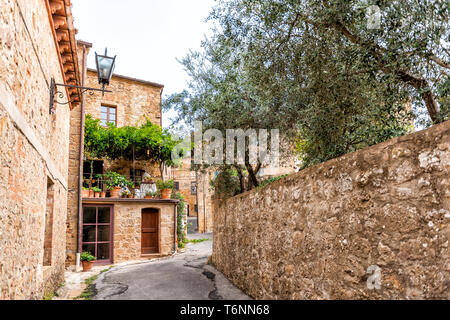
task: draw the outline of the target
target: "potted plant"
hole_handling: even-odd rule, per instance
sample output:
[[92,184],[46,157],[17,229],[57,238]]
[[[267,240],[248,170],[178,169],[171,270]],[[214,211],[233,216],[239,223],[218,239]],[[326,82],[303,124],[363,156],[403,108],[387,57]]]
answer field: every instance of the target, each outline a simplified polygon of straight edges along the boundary
[[91,187],[89,190],[89,198],[94,198],[95,197],[95,193],[93,189]]
[[106,187],[111,193],[111,198],[120,198],[120,192],[122,187],[127,185],[128,181],[125,177],[125,176],[119,174],[115,172],[108,172],[103,175],[103,178],[105,182],[106,186]]
[[145,197],[143,198],[148,199],[154,199],[152,198],[156,197],[157,193],[155,192],[146,192],[145,195]]
[[107,192],[103,191],[101,193],[101,198],[106,198],[106,193]]
[[126,190],[122,192],[122,197],[124,198],[128,198],[130,196],[130,192],[127,190]]
[[157,181],[157,186],[161,193],[162,199],[166,199],[166,200],[171,198],[172,191],[174,188],[174,182],[172,178],[171,180],[165,181],[161,180]]
[[81,192],[82,198],[88,198],[89,196],[89,188],[83,187],[82,188],[82,194]]
[[91,189],[94,191],[94,197],[96,198],[100,198],[101,193],[101,189],[97,187],[95,187]]
[[126,186],[127,184],[127,186],[130,191],[128,194],[128,198],[130,198],[131,199],[135,197],[135,184],[131,181],[127,181]]
[[88,252],[83,252],[81,255],[81,259],[83,267],[83,272],[86,272],[91,270],[94,262],[96,259],[95,257]]

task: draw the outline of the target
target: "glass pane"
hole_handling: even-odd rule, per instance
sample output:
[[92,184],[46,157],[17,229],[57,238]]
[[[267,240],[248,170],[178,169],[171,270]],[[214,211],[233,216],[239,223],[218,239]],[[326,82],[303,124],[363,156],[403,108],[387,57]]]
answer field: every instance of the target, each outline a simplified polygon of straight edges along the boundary
[[96,226],[83,226],[83,242],[96,242]]
[[101,113],[101,119],[103,120],[107,120],[107,114],[105,113]]
[[109,110],[111,114],[115,115],[116,113],[116,108],[110,108]]
[[110,241],[110,226],[99,226],[98,229],[98,238],[97,242],[105,242]]
[[110,244],[98,244],[97,249],[97,259],[100,260],[109,260],[110,258]]
[[95,256],[95,244],[87,244],[82,246],[82,250],[83,252],[87,252],[94,256]]
[[101,107],[101,112],[103,113],[107,113],[108,109],[108,107],[102,106]]
[[96,222],[96,208],[94,207],[84,207],[83,210],[83,223],[86,224],[95,224]]
[[98,210],[98,223],[110,223],[110,214],[111,208],[107,207],[99,207]]

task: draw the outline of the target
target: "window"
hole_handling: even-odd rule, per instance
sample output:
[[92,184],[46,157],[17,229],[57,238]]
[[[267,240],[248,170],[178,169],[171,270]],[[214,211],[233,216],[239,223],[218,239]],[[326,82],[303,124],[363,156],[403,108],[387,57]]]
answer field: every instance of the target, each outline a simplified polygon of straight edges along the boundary
[[196,195],[197,193],[197,187],[196,182],[191,182],[191,195]]
[[116,107],[106,106],[101,106],[101,113],[100,122],[102,126],[106,127],[108,123],[112,123],[115,127],[117,122],[116,111]]
[[53,230],[54,192],[54,185],[52,181],[48,177],[47,186],[47,197],[45,219],[45,224],[44,247],[44,251],[43,266],[51,266],[52,264]]
[[90,253],[96,257],[98,261],[112,261],[112,232],[113,210],[112,206],[83,206],[83,211],[82,246],[82,251]]
[[145,172],[146,171],[141,169],[137,169],[133,170],[131,167],[130,172],[130,180],[134,182],[142,182]]
[[174,181],[174,189],[177,191],[181,190],[180,189],[180,183],[176,181],[175,183]]

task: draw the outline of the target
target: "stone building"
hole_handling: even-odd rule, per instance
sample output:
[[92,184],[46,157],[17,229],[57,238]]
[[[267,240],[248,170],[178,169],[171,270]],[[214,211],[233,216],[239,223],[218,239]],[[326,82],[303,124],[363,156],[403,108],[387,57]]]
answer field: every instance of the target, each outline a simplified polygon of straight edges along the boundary
[[[78,265],[79,254],[84,251],[90,252],[97,257],[97,263],[104,264],[117,263],[130,260],[139,260],[172,254],[176,249],[176,206],[178,202],[173,200],[129,199],[121,199],[105,198],[101,199],[81,198],[81,187],[80,180],[85,183],[93,170],[93,176],[112,171],[125,175],[130,181],[142,181],[144,176],[150,175],[153,180],[160,179],[159,167],[148,161],[134,161],[98,159],[92,162],[83,158],[82,142],[83,130],[79,130],[85,115],[90,114],[93,118],[100,119],[102,126],[112,123],[119,127],[141,125],[149,119],[153,124],[161,125],[161,97],[164,85],[114,74],[108,89],[113,92],[103,95],[86,95],[84,103],[73,110],[71,114],[71,122],[72,126],[70,152],[68,215],[67,250],[67,266]],[[96,70],[85,69],[85,86],[96,87],[98,79]],[[87,52],[90,45],[84,42],[79,42],[79,52]],[[144,230],[152,230],[149,234]]]
[[57,84],[76,85],[80,82],[74,27],[72,23],[71,6],[70,0],[46,0],[40,1],[18,0],[0,0],[0,207],[0,299],[41,299],[46,291],[51,291],[63,281],[66,254],[65,243],[68,183],[67,179],[69,146],[70,111],[80,100],[79,91],[58,86],[58,102],[74,101],[67,104],[51,104],[50,93],[53,78]]

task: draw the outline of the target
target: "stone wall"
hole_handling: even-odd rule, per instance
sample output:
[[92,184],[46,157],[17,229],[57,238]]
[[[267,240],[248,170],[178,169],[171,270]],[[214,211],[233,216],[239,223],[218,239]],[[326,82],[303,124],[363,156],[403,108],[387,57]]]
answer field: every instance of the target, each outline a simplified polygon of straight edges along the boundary
[[[162,85],[154,84],[145,81],[114,75],[108,88],[113,93],[98,94],[92,95],[86,95],[86,113],[91,115],[99,120],[101,107],[103,105],[117,107],[117,126],[120,127],[128,125],[135,125],[144,123],[145,119],[149,118],[153,124],[161,125],[161,99]],[[89,69],[87,73],[86,85],[92,87],[98,87],[98,78],[97,73]]]
[[198,227],[199,233],[209,233],[213,231],[214,223],[213,190],[210,183],[213,177],[213,172],[209,171],[204,173],[198,172],[197,175],[197,190],[198,212]]
[[[45,1],[14,0],[0,0],[0,200],[0,299],[40,299],[46,289],[51,290],[63,281],[65,253],[65,241],[67,197],[67,176],[69,132],[69,107],[58,105],[55,114],[49,114],[49,86],[51,77],[54,77],[57,83],[64,83]],[[49,197],[49,205],[53,210],[53,223],[46,229],[45,218],[47,203],[47,183],[53,183],[52,192],[54,197]],[[46,257],[46,263],[44,267],[44,241],[46,233],[52,235],[47,244],[52,243],[51,255]]]
[[148,208],[152,208],[160,210],[160,256],[166,256],[172,254],[174,251],[175,237],[174,239],[175,221],[175,204],[149,203],[137,202],[130,203],[117,203],[114,208],[114,263],[117,263],[142,259],[141,250],[141,223],[142,209]]
[[[450,121],[420,132],[388,141],[305,170],[258,190],[217,203],[215,214],[213,264],[246,293],[257,299],[450,299],[450,262],[448,249],[450,234]],[[373,273],[378,266],[381,273],[380,289],[370,290],[367,284],[378,277]]]

